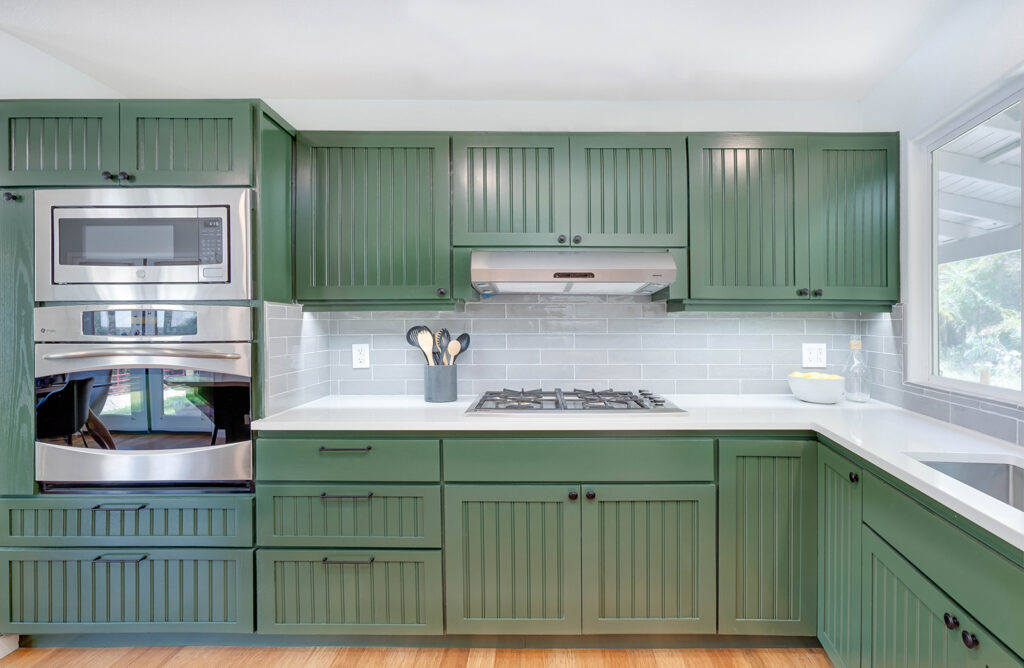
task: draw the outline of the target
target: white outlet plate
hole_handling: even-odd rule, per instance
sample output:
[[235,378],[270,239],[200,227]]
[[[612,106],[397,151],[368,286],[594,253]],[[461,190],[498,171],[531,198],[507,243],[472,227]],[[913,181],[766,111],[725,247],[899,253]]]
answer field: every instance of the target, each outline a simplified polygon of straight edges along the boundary
[[805,368],[827,368],[827,344],[821,343],[804,343],[802,346],[802,366]]
[[352,368],[370,368],[370,353],[369,344],[352,344]]

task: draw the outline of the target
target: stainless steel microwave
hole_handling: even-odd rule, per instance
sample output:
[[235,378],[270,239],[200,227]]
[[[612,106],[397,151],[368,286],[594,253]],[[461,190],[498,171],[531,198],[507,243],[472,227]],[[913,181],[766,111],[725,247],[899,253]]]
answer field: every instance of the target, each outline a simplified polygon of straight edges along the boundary
[[251,298],[251,189],[245,188],[106,188],[88,189],[37,190],[35,194],[35,292],[37,301],[242,300]]

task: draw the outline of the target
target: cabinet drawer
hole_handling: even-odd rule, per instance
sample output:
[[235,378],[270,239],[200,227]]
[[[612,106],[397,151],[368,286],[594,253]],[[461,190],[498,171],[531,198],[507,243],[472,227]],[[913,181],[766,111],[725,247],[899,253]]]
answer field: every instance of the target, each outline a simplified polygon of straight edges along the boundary
[[251,632],[253,628],[252,599],[253,553],[251,549],[126,550],[97,548],[72,550],[54,549],[29,550],[1,549],[0,555],[0,632],[18,633],[181,632]]
[[251,547],[253,543],[253,497],[248,495],[238,496],[205,495],[197,497],[153,496],[92,496],[80,497],[53,495],[40,497],[0,499],[0,539],[7,547],[73,547],[100,545],[104,547],[121,546],[179,547],[196,546]]
[[256,452],[256,480],[337,481],[391,481],[440,482],[439,440],[433,439],[331,438],[271,438],[258,440]]
[[257,495],[258,540],[260,545],[289,546],[420,548],[441,548],[440,514],[440,485],[380,485],[366,486],[269,484],[260,486]]
[[444,441],[445,481],[520,481],[529,482],[582,481],[701,482],[714,480],[714,443],[712,439],[672,438],[526,438],[461,439],[457,438]]
[[337,634],[441,634],[443,630],[441,551],[292,550],[260,549],[257,553],[258,631],[262,633]]

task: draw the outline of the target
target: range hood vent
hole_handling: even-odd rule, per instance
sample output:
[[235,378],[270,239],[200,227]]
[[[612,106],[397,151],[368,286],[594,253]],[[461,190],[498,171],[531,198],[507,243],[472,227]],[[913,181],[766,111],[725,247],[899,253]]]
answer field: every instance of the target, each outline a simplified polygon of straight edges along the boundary
[[624,295],[651,295],[669,286],[677,277],[677,268],[671,254],[663,251],[630,252],[570,251],[539,251],[473,251],[471,255],[471,281],[474,288],[484,297],[502,294]]

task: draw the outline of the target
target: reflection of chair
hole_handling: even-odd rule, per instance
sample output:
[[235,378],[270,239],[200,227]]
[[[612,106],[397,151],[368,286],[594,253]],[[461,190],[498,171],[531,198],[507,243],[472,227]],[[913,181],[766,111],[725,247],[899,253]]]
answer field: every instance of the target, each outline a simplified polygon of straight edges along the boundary
[[92,377],[68,381],[63,388],[47,395],[36,404],[37,439],[64,438],[68,444],[72,445],[72,438],[75,433],[81,435],[84,447],[88,447],[83,431],[89,416],[89,404],[94,381]]
[[74,372],[67,375],[67,380],[93,379],[93,384],[89,402],[90,413],[87,423],[88,433],[101,448],[108,449],[115,449],[115,444],[112,436],[100,417],[109,396],[113,371],[109,370],[103,370],[80,372]]

